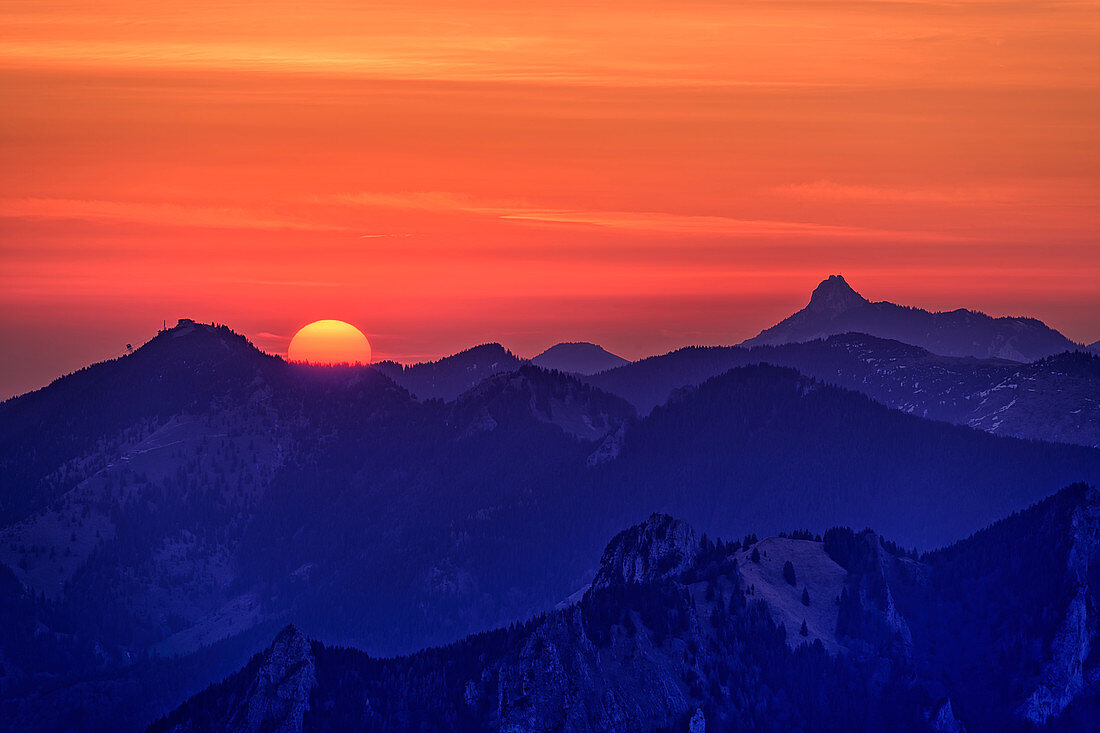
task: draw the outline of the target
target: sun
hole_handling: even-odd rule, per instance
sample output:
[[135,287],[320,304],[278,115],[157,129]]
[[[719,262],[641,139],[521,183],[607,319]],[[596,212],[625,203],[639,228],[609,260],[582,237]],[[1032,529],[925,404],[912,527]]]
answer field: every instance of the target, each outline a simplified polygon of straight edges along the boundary
[[320,365],[343,364],[370,364],[372,353],[370,343],[364,334],[354,326],[341,320],[320,320],[302,327],[292,338],[288,348],[288,361]]

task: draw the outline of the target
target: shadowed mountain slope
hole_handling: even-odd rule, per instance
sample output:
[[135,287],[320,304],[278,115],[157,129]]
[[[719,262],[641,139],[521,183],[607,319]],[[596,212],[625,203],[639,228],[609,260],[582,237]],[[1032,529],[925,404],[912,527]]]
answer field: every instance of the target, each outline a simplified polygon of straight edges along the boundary
[[939,356],[921,348],[861,334],[849,333],[803,343],[754,347],[689,347],[585,378],[588,383],[628,399],[643,415],[664,402],[676,389],[699,384],[734,367],[765,362],[794,368],[809,376],[868,395],[880,403],[919,416],[980,428],[996,434],[1100,447],[1100,358],[1081,351],[1067,352],[1026,364],[1005,360]]
[[226,400],[258,378],[268,377],[284,365],[254,348],[245,338],[223,327],[181,321],[181,325],[164,331],[130,355],[87,367],[54,381],[49,386],[0,403],[0,471],[4,476],[4,489],[0,494],[0,518],[8,521],[19,518],[59,497],[92,469],[88,465],[64,467],[105,442],[119,445],[124,431],[145,422],[160,420],[182,411],[204,411],[220,400]]
[[[872,532],[833,528],[823,537],[747,539],[729,544],[696,538],[688,526],[660,514],[617,536],[605,550],[596,584],[575,604],[527,622],[406,657],[382,659],[313,642],[290,626],[240,672],[199,694],[153,726],[152,731],[405,729],[550,731],[721,730],[1071,730],[1100,713],[1096,615],[1100,591],[1094,580],[1100,568],[1100,500],[1095,489],[1075,484],[1047,500],[945,549],[915,559]],[[1043,552],[1013,552],[1020,543],[1044,545]]]
[[[70,426],[77,439],[36,470],[46,483],[26,485],[35,507],[0,527],[0,559],[35,604],[14,603],[43,644],[59,646],[35,663],[2,663],[0,706],[13,729],[55,729],[70,719],[127,720],[135,708],[158,714],[258,646],[256,634],[292,621],[313,638],[391,655],[445,642],[548,610],[593,580],[605,538],[657,511],[683,517],[712,536],[804,526],[818,532],[841,522],[873,525],[907,545],[933,546],[959,537],[1072,481],[1100,478],[1100,452],[1083,448],[1013,440],[910,416],[788,370],[768,365],[732,370],[637,420],[623,401],[567,375],[528,366],[484,380],[452,401],[418,400],[373,368],[296,366],[262,355],[228,330],[191,324],[159,335],[135,354],[94,368],[95,382],[76,390],[80,375],[4,405],[7,461],[34,460],[36,440],[56,440],[40,426]],[[145,667],[137,661],[154,654],[182,658]],[[157,679],[172,680],[160,697],[137,692],[157,688]],[[15,646],[3,659],[30,658]]]
[[759,365],[734,369],[678,396],[629,429],[617,458],[595,470],[610,500],[674,514],[708,533],[738,534],[754,530],[773,532],[793,523],[820,531],[823,524],[844,522],[877,527],[904,544],[927,547],[954,540],[1071,482],[1100,480],[1100,450],[1001,438],[977,430],[926,420],[884,407],[859,394],[829,386],[787,368]]
[[439,399],[450,401],[495,374],[515,371],[524,362],[499,344],[493,343],[477,346],[439,360],[406,366],[391,361],[381,362],[372,367],[402,386],[419,399]]
[[600,440],[636,416],[633,407],[625,400],[585,384],[570,376],[552,373],[534,366],[522,366],[516,372],[500,374],[486,380],[457,399],[448,422],[465,434],[513,427],[515,420],[526,421],[533,417],[540,421],[557,426],[563,431],[580,439]]

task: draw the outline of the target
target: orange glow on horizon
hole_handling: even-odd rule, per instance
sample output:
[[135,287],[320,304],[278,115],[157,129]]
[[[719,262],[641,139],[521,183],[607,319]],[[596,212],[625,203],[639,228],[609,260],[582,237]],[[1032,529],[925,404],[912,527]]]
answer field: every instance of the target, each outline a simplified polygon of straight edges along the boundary
[[489,340],[530,355],[558,341],[592,340],[633,359],[684,345],[737,343],[803,306],[816,282],[838,271],[866,296],[937,310],[969,307],[997,315],[1032,315],[1084,343],[1100,339],[1100,29],[1097,0],[860,1],[565,0],[545,8],[500,0],[426,0],[410,4],[197,1],[179,6],[124,0],[8,0],[0,5],[0,94],[6,103],[0,126],[0,339],[24,356],[0,369],[0,397],[30,388],[142,338],[178,312],[229,325],[281,354],[304,313],[339,313],[370,326],[377,358],[428,360]]
[[309,324],[298,330],[289,343],[287,355],[289,361],[319,365],[336,365],[340,364],[359,365],[370,364],[372,352],[368,339],[361,331],[351,324],[338,320],[321,320]]

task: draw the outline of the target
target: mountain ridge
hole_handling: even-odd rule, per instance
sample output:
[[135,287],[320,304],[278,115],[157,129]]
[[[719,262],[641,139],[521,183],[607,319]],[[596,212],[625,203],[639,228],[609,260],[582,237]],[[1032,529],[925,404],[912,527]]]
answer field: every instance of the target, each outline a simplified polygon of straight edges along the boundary
[[740,344],[745,347],[803,342],[846,332],[859,332],[923,347],[934,353],[949,356],[999,357],[1026,362],[1080,347],[1063,335],[1037,319],[1026,317],[991,317],[983,313],[966,309],[938,312],[894,304],[887,301],[870,302],[855,292],[840,275],[832,275],[816,287],[807,306]]
[[761,362],[790,367],[837,386],[860,392],[887,406],[933,419],[976,427],[1001,435],[1049,440],[1100,447],[1100,360],[1084,351],[1066,352],[1025,364],[1009,360],[938,356],[921,347],[852,332],[798,344],[751,347],[688,347],[584,378],[588,383],[629,400],[643,416],[680,388],[694,386],[729,369]]
[[430,362],[424,362],[406,366],[392,361],[377,362],[369,367],[385,375],[421,400],[433,398],[452,401],[464,392],[475,387],[483,380],[499,373],[515,371],[524,361],[498,343],[493,342],[472,347],[452,355]]
[[[1014,573],[1012,556],[1002,553],[1004,528],[1028,526],[1056,536],[1080,525],[1075,537],[1100,533],[1100,492],[1078,483],[952,545],[914,559],[873,533],[836,527],[821,537],[746,539],[727,543],[694,537],[688,526],[677,530],[692,546],[681,562],[657,574],[621,575],[621,568],[648,566],[652,540],[678,526],[673,517],[658,515],[619,534],[604,551],[601,573],[617,581],[594,587],[572,606],[404,658],[378,659],[360,652],[307,644],[300,631],[290,626],[243,670],[198,694],[149,729],[185,733],[208,721],[222,729],[237,730],[246,710],[274,711],[248,721],[279,730],[381,729],[393,725],[439,729],[582,730],[694,729],[705,724],[753,731],[795,726],[806,729],[959,731],[963,729],[1025,729],[1029,723],[1050,731],[1070,730],[1100,711],[1100,674],[1089,652],[1098,642],[1095,623],[1083,638],[1085,680],[1047,714],[1035,715],[1028,691],[1050,673],[1030,671],[1031,659],[1000,660],[997,641],[971,632],[999,600],[981,580],[984,562],[993,565],[1006,593],[1020,593],[1034,573],[1050,574],[1045,557]],[[1052,574],[1078,586],[1078,596],[1066,605],[1050,583],[1023,605],[1010,606],[1004,621],[1037,650],[1058,626],[1041,619],[1074,618],[1074,604],[1095,605],[1100,589],[1082,584],[1100,560],[1094,544],[1083,554],[1076,539],[1054,552]],[[273,698],[253,693],[264,680],[288,678],[259,672],[274,663],[277,668],[317,669],[302,716],[297,705],[286,713],[266,701],[302,700],[297,683]],[[828,648],[804,622],[796,630],[777,599],[785,594],[795,598],[792,608],[820,609],[835,627],[821,630],[845,643]],[[804,583],[816,581],[803,553],[793,566],[785,553],[804,546],[829,567],[842,599],[807,595]],[[959,591],[971,594],[969,607],[944,605]],[[784,571],[765,578],[757,569],[766,559]],[[970,674],[968,664],[995,664],[992,675]],[[800,674],[774,677],[768,659]],[[299,650],[289,665],[279,661],[288,645]],[[962,647],[942,643],[947,638],[969,639]],[[1058,665],[1057,648],[1045,660]]]
[[[0,456],[26,469],[26,445],[44,457],[57,435],[74,442],[41,465],[44,484],[28,484],[36,508],[0,529],[0,560],[27,589],[10,615],[15,629],[44,629],[39,637],[1,637],[0,710],[16,729],[51,729],[84,715],[108,722],[159,714],[251,652],[291,619],[313,639],[395,655],[528,618],[593,583],[607,538],[657,512],[681,518],[712,537],[802,525],[819,534],[836,522],[868,523],[907,545],[931,546],[958,537],[1073,480],[1100,480],[1100,453],[1083,448],[1010,439],[921,419],[788,369],[765,365],[729,371],[639,419],[623,401],[572,376],[527,365],[482,381],[452,401],[420,400],[372,367],[303,367],[257,353],[230,332],[203,326],[100,368],[92,391],[65,380],[30,400],[5,405],[6,429],[19,440],[0,444]],[[770,562],[781,549],[798,561],[807,546],[782,542],[760,563],[760,579],[773,582],[782,568]],[[802,602],[781,587],[765,598],[790,621]],[[805,620],[829,650],[836,642],[812,615]],[[812,595],[830,594],[836,579],[808,585]],[[184,656],[145,665],[132,662],[151,654]],[[815,567],[829,567],[816,549],[803,560]],[[34,686],[43,673],[58,681],[49,691]],[[42,421],[67,428],[53,433],[37,430]],[[546,638],[571,633],[566,623]],[[40,402],[61,406],[44,414]]]

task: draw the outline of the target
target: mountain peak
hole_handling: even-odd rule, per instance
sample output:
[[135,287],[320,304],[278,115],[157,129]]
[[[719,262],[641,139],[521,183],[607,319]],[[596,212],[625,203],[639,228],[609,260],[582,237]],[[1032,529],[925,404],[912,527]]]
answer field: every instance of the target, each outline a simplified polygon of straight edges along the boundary
[[432,362],[424,362],[406,366],[393,362],[379,362],[374,367],[421,400],[435,398],[451,401],[491,376],[504,372],[514,372],[522,363],[514,354],[498,343],[493,342],[476,346]]
[[621,532],[608,543],[601,560],[601,566],[592,584],[592,588],[605,588],[631,583],[642,583],[657,579],[688,568],[694,562],[699,550],[699,544],[693,529],[687,524],[668,515],[654,513],[644,522]]
[[517,424],[533,418],[540,422],[556,425],[568,434],[583,440],[600,440],[616,430],[635,414],[632,406],[623,399],[587,385],[570,375],[548,371],[532,365],[523,365],[518,370],[491,376],[457,398],[452,413],[452,420],[466,435],[489,431],[507,423],[515,430]]
[[543,368],[579,374],[589,375],[627,364],[628,360],[609,352],[599,345],[587,342],[565,342],[556,344],[532,359],[531,363]]
[[814,289],[807,309],[814,312],[839,314],[868,303],[868,301],[856,292],[845,280],[842,275],[831,275]]
[[1036,319],[1020,317],[991,317],[980,312],[962,309],[945,312],[934,312],[884,301],[870,302],[854,291],[840,275],[832,275],[818,285],[806,307],[739,345],[746,347],[805,342],[847,332],[858,332],[921,347],[935,354],[947,356],[971,356],[979,358],[1000,358],[1028,362],[1079,347],[1063,335]]

